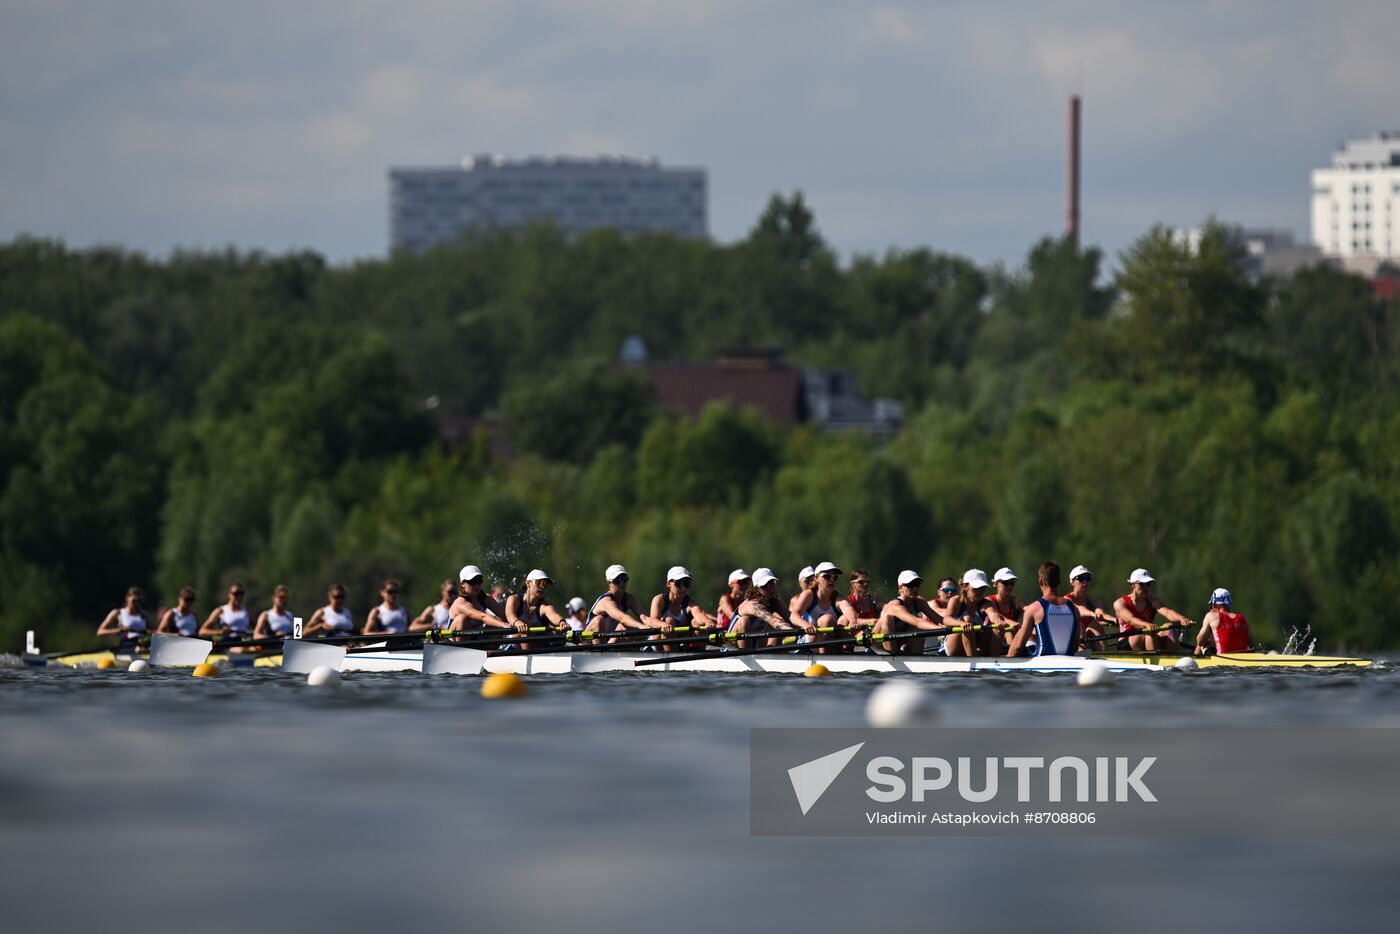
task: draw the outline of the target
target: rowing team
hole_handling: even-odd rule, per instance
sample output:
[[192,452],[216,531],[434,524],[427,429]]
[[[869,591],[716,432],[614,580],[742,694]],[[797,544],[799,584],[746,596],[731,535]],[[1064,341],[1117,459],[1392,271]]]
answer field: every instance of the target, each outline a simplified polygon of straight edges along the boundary
[[[1104,642],[1105,624],[1115,625],[1120,649],[1144,652],[1180,652],[1184,630],[1197,624],[1152,595],[1153,576],[1141,567],[1130,574],[1131,591],[1114,601],[1111,613],[1089,590],[1094,574],[1081,564],[1070,572],[1071,589],[1062,594],[1059,564],[1046,561],[1037,572],[1040,596],[1023,604],[1015,593],[1017,578],[1011,568],[1000,568],[989,583],[983,570],[969,569],[959,581],[944,577],[934,598],[921,597],[922,576],[908,569],[898,576],[899,596],[883,603],[871,593],[868,573],[856,568],[850,579],[851,591],[843,596],[837,584],[845,572],[829,561],[799,571],[800,590],[785,602],[778,594],[779,580],[769,568],[733,571],[713,617],[690,595],[694,576],[682,565],[669,569],[664,590],[653,597],[647,610],[629,589],[630,575],[621,564],[605,570],[606,591],[589,604],[575,597],[561,616],[546,596],[553,582],[543,570],[530,571],[521,590],[500,596],[486,589],[483,570],[473,564],[461,568],[456,586],[444,580],[440,599],[411,620],[398,602],[399,582],[389,579],[381,589],[382,602],[370,611],[360,635],[386,635],[428,631],[587,631],[617,643],[632,636],[661,640],[676,629],[726,631],[742,649],[761,642],[777,644],[785,634],[799,635],[821,653],[829,649],[821,644],[865,629],[882,638],[890,653],[923,654],[926,642],[917,632],[943,637],[938,651],[950,656],[999,656],[1073,654],[1088,642]],[[191,608],[196,593],[184,587],[176,607],[165,612],[156,631],[233,640],[290,637],[294,632],[287,587],[277,587],[271,607],[259,616],[250,633],[242,585],[231,585],[227,601],[198,626]],[[1230,592],[1219,588],[1213,592],[1195,651],[1240,652],[1251,647],[1246,617],[1233,611]],[[328,592],[329,603],[312,614],[303,635],[356,635],[341,586],[335,585]],[[125,607],[108,614],[97,634],[118,636],[131,648],[147,630],[138,587],[130,589]],[[673,642],[660,648],[682,650]]]

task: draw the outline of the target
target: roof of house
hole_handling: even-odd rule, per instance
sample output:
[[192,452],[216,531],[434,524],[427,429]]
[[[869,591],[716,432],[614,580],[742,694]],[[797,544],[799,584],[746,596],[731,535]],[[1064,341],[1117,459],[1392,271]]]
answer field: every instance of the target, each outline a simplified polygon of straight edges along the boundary
[[697,417],[707,403],[718,400],[727,401],[740,408],[754,408],[777,424],[790,425],[806,420],[807,415],[803,389],[803,375],[800,369],[780,364],[757,366],[750,364],[734,365],[721,362],[716,364],[686,363],[666,363],[649,365],[642,368],[652,381],[662,406],[693,417]]

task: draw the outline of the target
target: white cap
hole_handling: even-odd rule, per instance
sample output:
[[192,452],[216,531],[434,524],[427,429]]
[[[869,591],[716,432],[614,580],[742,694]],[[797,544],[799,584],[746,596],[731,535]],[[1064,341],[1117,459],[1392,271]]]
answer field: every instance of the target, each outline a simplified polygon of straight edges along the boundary
[[459,573],[459,581],[470,581],[484,576],[480,568],[473,565],[467,565],[462,567]]
[[816,566],[813,570],[815,574],[820,575],[827,572],[834,572],[838,574],[845,573],[832,562],[822,562]]
[[612,582],[619,576],[624,575],[628,575],[627,569],[623,566],[619,564],[615,564],[608,567],[605,573],[605,578],[608,582]]
[[1001,567],[994,573],[993,582],[1014,581],[1018,579],[1015,573],[1008,567]]
[[583,599],[579,597],[575,597],[568,601],[567,607],[570,613],[574,613],[579,611],[585,609],[587,605]]
[[913,570],[904,570],[899,574],[897,579],[898,585],[903,586],[907,585],[915,581],[922,581],[922,576]]
[[750,579],[750,575],[741,568],[737,568],[731,572],[728,578],[728,582],[731,584],[738,581]]
[[752,576],[752,580],[755,586],[763,587],[769,583],[779,580],[768,567],[761,567],[756,569]]
[[965,572],[962,579],[962,583],[975,589],[980,588],[987,588],[990,586],[987,580],[985,573],[979,569],[973,568]]
[[689,570],[682,566],[673,566],[667,571],[667,583],[684,579],[693,579],[693,576]]
[[1229,590],[1224,588],[1217,588],[1212,593],[1210,599],[1210,604],[1222,604],[1228,606],[1232,604],[1232,598]]
[[799,581],[804,581],[815,575],[815,571],[813,567],[809,565],[802,568],[798,575]]
[[1128,579],[1128,583],[1151,583],[1155,580],[1146,569],[1139,568],[1132,571]]
[[551,579],[544,570],[538,569],[532,569],[526,577],[526,582],[543,581],[551,581]]
[[1086,567],[1082,565],[1076,565],[1070,572],[1068,576],[1071,581],[1085,575],[1092,577],[1092,572]]

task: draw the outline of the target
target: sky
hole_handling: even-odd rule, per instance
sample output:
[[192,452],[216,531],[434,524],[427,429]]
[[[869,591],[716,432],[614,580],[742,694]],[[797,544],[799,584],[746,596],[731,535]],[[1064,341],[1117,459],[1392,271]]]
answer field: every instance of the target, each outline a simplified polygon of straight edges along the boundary
[[387,252],[389,166],[455,164],[470,153],[658,156],[662,163],[708,169],[710,233],[723,242],[743,237],[773,192],[803,191],[826,238],[845,256],[925,246],[1015,268],[1038,237],[1064,230],[1067,98],[1084,95],[1083,239],[1114,255],[1155,224],[1195,226],[1211,215],[1248,226],[1284,227],[1306,238],[1310,169],[1325,165],[1342,139],[1400,127],[1400,3],[1195,0],[1110,0],[905,3],[615,0],[239,0],[0,0],[0,240],[23,234],[60,238],[75,246],[112,243],[161,255],[175,248],[312,249],[339,263]]

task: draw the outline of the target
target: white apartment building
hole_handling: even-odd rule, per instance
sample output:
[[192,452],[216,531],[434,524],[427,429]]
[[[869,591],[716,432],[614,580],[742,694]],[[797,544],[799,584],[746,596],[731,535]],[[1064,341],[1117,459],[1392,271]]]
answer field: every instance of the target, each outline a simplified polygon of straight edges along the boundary
[[510,229],[536,221],[551,221],[570,236],[599,228],[613,228],[623,232],[664,231],[687,237],[706,237],[706,175],[702,168],[662,168],[655,159],[542,157],[513,160],[497,155],[467,157],[460,166],[424,168],[394,168],[390,170],[390,249],[418,252],[457,238],[471,229]]
[[1369,260],[1373,262],[1400,259],[1400,131],[1388,131],[1369,138],[1351,140],[1333,154],[1332,166],[1312,171],[1311,222],[1312,240],[1326,255],[1340,257],[1344,260]]

